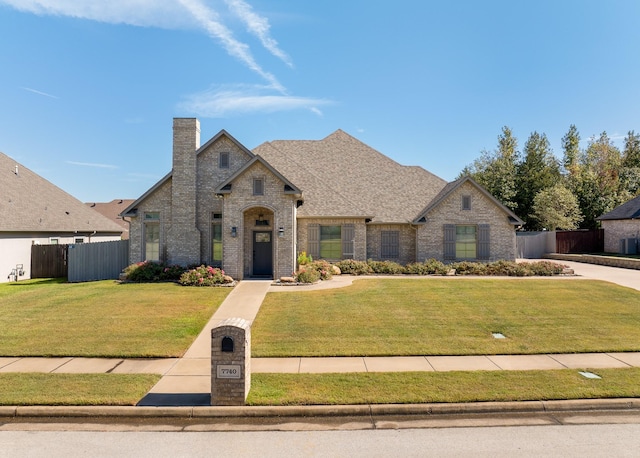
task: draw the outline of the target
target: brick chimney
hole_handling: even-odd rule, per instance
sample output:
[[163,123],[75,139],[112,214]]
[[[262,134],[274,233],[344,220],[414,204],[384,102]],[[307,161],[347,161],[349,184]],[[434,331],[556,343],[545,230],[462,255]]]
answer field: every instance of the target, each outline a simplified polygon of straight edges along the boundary
[[200,256],[201,234],[197,227],[196,216],[197,194],[197,167],[196,152],[200,145],[200,122],[194,118],[173,118],[173,157],[171,218],[167,242],[168,258],[168,263],[184,265],[200,263]]

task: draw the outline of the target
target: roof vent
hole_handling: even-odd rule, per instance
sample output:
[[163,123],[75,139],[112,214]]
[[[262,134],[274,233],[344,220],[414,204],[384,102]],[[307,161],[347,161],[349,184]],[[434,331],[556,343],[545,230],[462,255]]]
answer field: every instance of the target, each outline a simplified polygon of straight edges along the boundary
[[17,164],[15,167],[15,175],[19,175],[19,169]]

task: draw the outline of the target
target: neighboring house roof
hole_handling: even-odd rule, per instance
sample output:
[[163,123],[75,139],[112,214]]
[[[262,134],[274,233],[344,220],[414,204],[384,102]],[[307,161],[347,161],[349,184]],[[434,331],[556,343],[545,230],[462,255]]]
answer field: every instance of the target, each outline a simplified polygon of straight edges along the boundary
[[465,183],[469,183],[472,185],[487,198],[490,200],[508,216],[510,223],[514,225],[525,225],[524,221],[519,218],[509,209],[500,202],[470,177],[466,176],[455,181],[448,183],[438,194],[418,215],[413,222],[418,223],[423,222],[426,217],[431,210],[436,207],[448,196]]
[[86,205],[106,217],[120,226],[123,231],[123,238],[128,240],[129,228],[129,223],[119,216],[122,211],[135,201],[132,199],[115,199],[110,202],[102,203],[86,203]]
[[613,210],[598,217],[596,220],[616,220],[635,219],[640,218],[640,196],[638,196],[633,199],[613,209]]
[[270,164],[295,183],[304,192],[305,202],[298,210],[298,217],[360,217],[371,218],[373,223],[405,223],[413,220],[427,202],[431,201],[445,185],[446,181],[420,167],[401,165],[341,130],[337,130],[322,140],[314,141],[283,140],[267,142],[255,148],[252,152],[265,158]]
[[77,232],[82,234],[95,232],[121,234],[123,229],[117,224],[88,207],[72,196],[3,153],[0,153],[0,231],[9,232]]

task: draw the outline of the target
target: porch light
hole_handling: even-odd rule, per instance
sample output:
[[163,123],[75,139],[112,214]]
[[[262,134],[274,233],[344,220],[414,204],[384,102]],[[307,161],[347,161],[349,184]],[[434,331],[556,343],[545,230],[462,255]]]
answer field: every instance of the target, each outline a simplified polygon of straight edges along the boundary
[[279,227],[278,232],[278,236],[280,237],[284,237],[284,227]]
[[232,228],[231,226],[231,235],[232,237],[236,237],[237,235],[237,227],[233,226]]

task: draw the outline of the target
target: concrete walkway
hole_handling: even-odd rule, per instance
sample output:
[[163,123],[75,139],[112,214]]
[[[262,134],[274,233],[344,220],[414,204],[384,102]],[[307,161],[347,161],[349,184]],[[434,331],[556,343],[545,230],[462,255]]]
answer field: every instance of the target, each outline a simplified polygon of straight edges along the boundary
[[[367,277],[337,276],[330,281],[308,286],[272,286],[271,281],[257,281],[247,280],[240,282],[228,296],[182,358],[156,359],[48,358],[0,358],[0,372],[95,373],[155,373],[163,376],[139,405],[209,405],[211,368],[210,353],[210,341],[211,329],[226,318],[240,317],[252,323],[267,292],[281,293],[343,287],[350,285],[355,279],[365,281]],[[640,367],[640,353],[599,353],[577,354],[461,356],[358,357],[326,358],[252,358],[253,373],[304,373],[426,371],[580,369]],[[640,271],[562,261],[573,269],[577,276],[558,278],[559,281],[581,281],[593,279],[608,281],[640,291]],[[461,277],[443,277],[453,281]],[[426,281],[435,279],[420,277]]]

